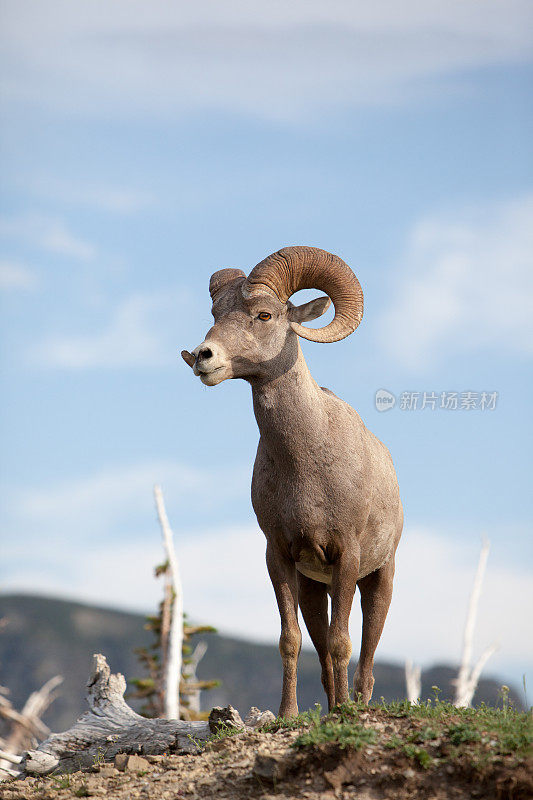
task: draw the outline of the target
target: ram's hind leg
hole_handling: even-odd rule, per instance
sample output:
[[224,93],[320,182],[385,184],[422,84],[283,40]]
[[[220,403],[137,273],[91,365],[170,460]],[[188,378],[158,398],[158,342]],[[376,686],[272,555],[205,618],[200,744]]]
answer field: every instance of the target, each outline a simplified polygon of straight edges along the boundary
[[391,600],[392,594],[394,571],[394,554],[384,566],[362,579],[358,581],[361,597],[361,604],[363,620],[361,649],[359,661],[354,678],[354,699],[360,694],[364,703],[368,703],[371,699],[374,682],[373,671],[374,655],[381,636]]
[[328,710],[331,710],[335,703],[333,668],[332,661],[328,648],[328,600],[327,585],[309,578],[298,572],[299,605],[308,631],[319,658],[322,670],[321,679],[328,701]]

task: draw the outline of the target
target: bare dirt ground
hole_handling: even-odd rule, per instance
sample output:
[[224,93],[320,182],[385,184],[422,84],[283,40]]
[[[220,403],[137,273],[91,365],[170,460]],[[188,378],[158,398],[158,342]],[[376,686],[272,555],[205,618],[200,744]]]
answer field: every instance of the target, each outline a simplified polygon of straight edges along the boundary
[[401,747],[390,746],[397,738],[406,741],[422,729],[423,721],[406,718],[393,718],[378,709],[370,709],[359,717],[362,724],[379,734],[376,743],[359,747],[339,746],[339,742],[320,742],[297,748],[291,747],[302,731],[281,729],[273,732],[247,731],[211,742],[196,754],[168,754],[157,756],[118,756],[114,764],[96,763],[87,771],[41,778],[25,778],[2,784],[0,794],[1,800],[65,800],[77,797],[108,797],[114,800],[129,800],[133,798],[155,798],[163,800],[194,800],[206,798],[217,800],[234,800],[286,798],[325,798],[347,800],[458,800],[474,798],[485,800],[523,800],[533,798],[533,772],[531,760],[513,755],[490,755],[491,741],[487,743],[487,757],[473,761],[467,743],[454,749],[446,739],[439,737],[425,743],[426,759],[409,755]]

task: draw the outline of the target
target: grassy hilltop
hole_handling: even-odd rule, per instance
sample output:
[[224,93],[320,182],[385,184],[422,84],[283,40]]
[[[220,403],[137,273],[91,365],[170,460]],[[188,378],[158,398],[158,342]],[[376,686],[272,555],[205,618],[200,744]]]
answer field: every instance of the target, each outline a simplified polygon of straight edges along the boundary
[[514,710],[504,693],[499,708],[458,709],[436,699],[413,706],[406,702],[383,703],[370,707],[348,702],[323,718],[318,707],[290,722],[278,719],[259,731],[224,728],[205,744],[197,743],[197,753],[186,755],[168,754],[132,758],[131,762],[107,764],[104,751],[88,771],[11,782],[3,785],[4,800],[71,800],[78,797],[107,796],[119,800],[148,797],[158,800],[247,800],[251,798],[325,800],[471,800],[528,800],[533,794],[532,746],[533,728],[531,713]]

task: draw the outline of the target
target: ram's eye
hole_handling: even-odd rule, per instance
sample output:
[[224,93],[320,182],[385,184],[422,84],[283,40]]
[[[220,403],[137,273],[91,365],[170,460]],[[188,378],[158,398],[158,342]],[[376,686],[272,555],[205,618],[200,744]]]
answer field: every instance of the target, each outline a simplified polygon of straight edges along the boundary
[[263,321],[267,321],[271,319],[272,315],[268,312],[260,312],[258,315],[258,319],[262,320]]

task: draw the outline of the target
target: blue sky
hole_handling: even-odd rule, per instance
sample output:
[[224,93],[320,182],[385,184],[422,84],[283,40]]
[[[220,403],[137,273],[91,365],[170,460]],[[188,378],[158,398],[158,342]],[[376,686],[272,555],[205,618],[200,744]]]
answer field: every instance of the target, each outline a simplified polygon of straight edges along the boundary
[[[336,252],[354,268],[365,291],[365,319],[357,333],[337,345],[302,344],[314,377],[352,404],[393,453],[407,516],[394,601],[379,655],[427,663],[458,658],[465,608],[483,534],[492,542],[476,637],[476,653],[495,639],[501,646],[490,667],[517,680],[533,667],[525,610],[531,606],[530,365],[533,350],[532,221],[531,10],[527,2],[373,3],[250,3],[32,2],[3,2],[2,49],[3,101],[0,281],[2,312],[2,589],[50,593],[142,610],[153,607],[160,589],[150,574],[162,551],[151,496],[153,482],[162,483],[180,554],[188,613],[247,637],[274,642],[279,622],[263,561],[264,544],[249,503],[249,481],[258,438],[247,385],[237,380],[210,390],[196,381],[177,353],[200,342],[210,324],[209,275],[230,265],[248,270],[265,255],[287,244],[311,244]],[[374,395],[382,387],[400,398],[401,392],[499,392],[495,410],[375,410]],[[352,632],[356,648],[360,613],[354,606]]]

